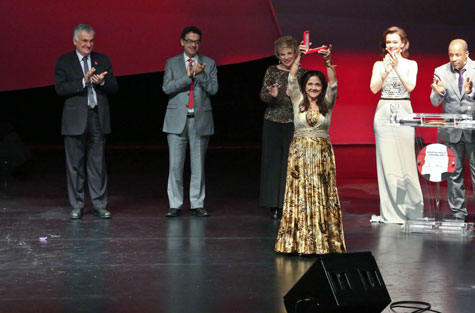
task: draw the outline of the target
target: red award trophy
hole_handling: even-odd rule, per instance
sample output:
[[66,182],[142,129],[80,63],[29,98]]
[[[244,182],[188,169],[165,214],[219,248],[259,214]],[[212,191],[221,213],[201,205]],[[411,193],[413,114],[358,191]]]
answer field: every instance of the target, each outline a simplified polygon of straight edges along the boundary
[[325,50],[328,49],[328,46],[324,45],[320,46],[322,47],[314,48],[310,49],[310,31],[306,30],[308,31],[304,31],[303,36],[303,42],[306,47],[306,51],[305,54],[309,54],[316,53],[321,50]]

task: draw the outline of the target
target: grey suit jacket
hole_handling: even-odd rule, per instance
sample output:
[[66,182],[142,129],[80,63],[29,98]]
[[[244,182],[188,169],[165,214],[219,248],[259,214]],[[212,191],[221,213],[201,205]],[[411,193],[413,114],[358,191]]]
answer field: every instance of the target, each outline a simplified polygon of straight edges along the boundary
[[[87,88],[84,88],[82,82],[84,75],[80,62],[75,51],[63,55],[58,58],[55,69],[55,90],[58,95],[66,97],[63,108],[61,135],[79,135],[83,134],[86,128],[88,111]],[[92,84],[96,93],[100,126],[103,134],[107,134],[111,132],[108,95],[116,93],[118,89],[117,81],[113,73],[111,62],[107,56],[99,53],[91,52],[91,63],[92,67],[96,68],[96,73],[101,73],[107,70],[104,85]]]
[[[443,96],[432,90],[430,97],[431,101],[434,106],[439,106],[442,102],[442,108],[444,113],[454,113],[463,114],[467,113],[472,114],[475,112],[475,102],[473,96],[474,93],[467,95],[464,90],[460,93],[458,86],[458,80],[452,65],[450,62],[435,69],[434,76],[439,78],[444,83],[445,91],[445,95]],[[463,133],[464,139],[468,142],[475,142],[474,132],[471,130],[465,130],[453,128],[441,128],[440,131],[441,139],[447,143],[456,143],[460,141]],[[467,66],[466,77],[468,77],[475,82],[475,62],[468,58],[467,61]],[[466,112],[470,106],[471,108],[471,112]]]
[[[163,133],[182,134],[186,123],[191,80],[186,74],[186,68],[183,53],[167,60],[166,64],[163,84],[162,89],[169,97],[163,128]],[[201,63],[206,63],[205,69],[194,78],[193,101],[195,120],[195,127],[199,136],[208,136],[214,134],[214,127],[210,97],[216,94],[218,90],[217,71],[215,62],[211,59],[202,55],[198,55],[198,61]]]

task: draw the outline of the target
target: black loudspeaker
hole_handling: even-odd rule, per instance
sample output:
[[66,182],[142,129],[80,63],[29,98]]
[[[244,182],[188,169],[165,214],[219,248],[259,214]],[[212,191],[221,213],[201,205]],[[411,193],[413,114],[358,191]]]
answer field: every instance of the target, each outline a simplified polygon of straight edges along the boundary
[[21,166],[31,158],[30,152],[27,148],[23,143],[20,137],[16,132],[12,125],[8,123],[0,123],[0,175],[11,173]]
[[374,258],[370,252],[360,252],[362,253],[330,254],[318,255],[318,259],[289,291],[284,297],[284,303],[288,313],[380,313],[392,302],[385,285],[381,274]]

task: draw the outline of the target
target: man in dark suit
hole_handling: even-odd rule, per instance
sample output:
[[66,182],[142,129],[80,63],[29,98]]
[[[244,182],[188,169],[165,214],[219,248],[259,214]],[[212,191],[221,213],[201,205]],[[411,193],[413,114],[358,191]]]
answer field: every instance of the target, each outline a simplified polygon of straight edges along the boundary
[[93,208],[93,213],[102,218],[110,218],[111,214],[107,209],[107,178],[104,149],[105,135],[111,133],[108,96],[117,92],[118,86],[116,79],[113,74],[111,62],[106,55],[92,52],[95,33],[92,27],[86,24],[79,24],[74,28],[73,43],[76,49],[72,52],[60,56],[57,61],[55,71],[55,90],[58,95],[65,97],[62,119],[62,127],[61,134],[64,135],[65,144],[68,192],[70,203],[73,209],[70,215],[71,219],[78,219],[82,217],[84,207],[86,168],[87,172],[87,180]]
[[[452,113],[473,115],[475,107],[473,83],[475,76],[475,62],[469,58],[468,46],[465,40],[459,39],[455,39],[448,45],[449,62],[435,69],[434,76],[430,98],[433,105],[437,106],[442,102],[442,108],[444,113]],[[454,152],[456,159],[456,167],[454,172],[448,179],[448,202],[453,215],[454,219],[465,221],[467,214],[464,180],[465,156],[467,156],[471,175],[472,183],[475,184],[475,132],[469,129],[451,128],[440,128],[441,140]]]
[[214,134],[214,128],[210,98],[218,92],[217,69],[213,60],[198,53],[201,42],[201,31],[193,25],[182,30],[181,43],[185,52],[167,60],[162,89],[169,97],[164,123],[163,130],[167,135],[169,150],[169,176],[167,189],[170,208],[166,216],[175,217],[180,215],[183,202],[183,172],[187,143],[189,140],[190,150],[191,177],[190,182],[190,207],[194,216],[205,217],[209,215],[204,208],[205,190],[205,184],[204,171],[205,157],[210,135]]

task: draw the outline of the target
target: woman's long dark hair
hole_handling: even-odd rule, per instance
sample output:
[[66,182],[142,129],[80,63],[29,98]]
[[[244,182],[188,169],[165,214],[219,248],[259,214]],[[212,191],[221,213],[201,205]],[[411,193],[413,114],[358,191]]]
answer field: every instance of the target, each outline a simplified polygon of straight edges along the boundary
[[317,96],[317,103],[319,110],[320,114],[325,115],[328,111],[328,105],[325,100],[325,96],[328,84],[325,75],[321,71],[315,70],[317,71],[308,71],[301,77],[300,82],[300,89],[303,95],[303,100],[301,104],[300,102],[299,109],[300,107],[300,112],[304,112],[308,110],[310,105],[310,102],[306,93],[305,88],[308,81],[311,77],[315,76],[319,78],[322,84],[322,89],[321,93]]

